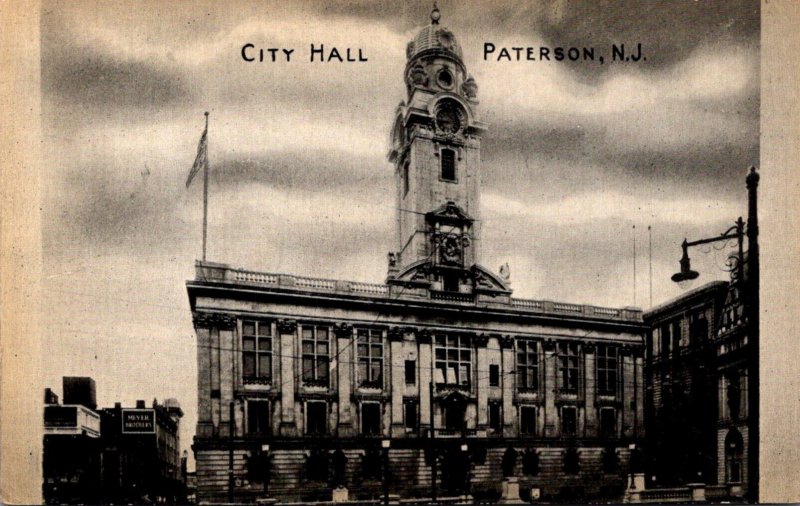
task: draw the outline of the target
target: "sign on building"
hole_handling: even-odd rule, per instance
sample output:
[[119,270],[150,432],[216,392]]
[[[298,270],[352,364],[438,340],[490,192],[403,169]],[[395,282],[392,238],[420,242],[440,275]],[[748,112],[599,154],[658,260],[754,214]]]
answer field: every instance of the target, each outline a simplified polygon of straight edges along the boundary
[[155,433],[155,411],[152,409],[122,409],[122,434],[146,434]]

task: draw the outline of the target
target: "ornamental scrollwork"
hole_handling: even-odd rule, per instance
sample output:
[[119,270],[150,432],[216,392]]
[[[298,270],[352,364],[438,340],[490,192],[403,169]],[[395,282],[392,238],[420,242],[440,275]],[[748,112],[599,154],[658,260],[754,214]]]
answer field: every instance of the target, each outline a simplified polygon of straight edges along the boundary
[[292,334],[296,332],[297,328],[297,322],[294,320],[277,320],[277,327],[279,334]]
[[204,328],[208,329],[213,328],[217,328],[221,330],[233,330],[236,326],[236,317],[226,314],[219,313],[193,312],[193,323],[195,328]]

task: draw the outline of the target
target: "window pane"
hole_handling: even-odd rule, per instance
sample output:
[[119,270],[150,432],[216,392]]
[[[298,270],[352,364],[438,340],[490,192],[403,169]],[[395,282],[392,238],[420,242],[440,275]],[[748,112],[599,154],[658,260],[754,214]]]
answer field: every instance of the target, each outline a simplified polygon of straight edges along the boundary
[[307,342],[303,342],[302,347],[302,352],[305,354],[313,354],[314,352],[314,347],[313,343]]
[[323,380],[327,380],[328,376],[328,364],[327,359],[323,358],[318,358],[317,369],[317,379]]
[[406,384],[416,384],[416,361],[412,360],[405,360],[405,380]]
[[267,338],[261,338],[258,342],[258,346],[259,350],[266,351],[271,351],[272,347],[272,343],[271,339]]
[[367,331],[363,329],[359,329],[357,332],[358,338],[357,336],[357,340],[360,342],[366,342],[368,339],[368,335]]
[[469,361],[470,359],[470,351],[468,350],[462,350],[460,353],[460,359],[463,361]]
[[303,327],[302,332],[303,339],[313,339],[314,334],[313,333],[313,328],[307,327]]
[[246,377],[251,377],[255,376],[255,358],[254,354],[248,353],[243,353],[243,375]]
[[251,337],[244,337],[242,342],[243,350],[247,351],[251,351],[255,349],[255,339]]
[[448,336],[447,339],[447,346],[450,347],[457,347],[457,338],[454,336]]
[[271,377],[271,355],[261,354],[259,357],[259,376],[264,377]]
[[361,381],[368,380],[368,361],[365,359],[359,361],[358,368],[358,376]]
[[379,345],[373,344],[371,347],[372,356],[373,358],[378,357],[382,357],[382,345],[378,344]]
[[326,342],[322,342],[317,344],[317,354],[323,355],[327,355],[328,353],[328,345]]
[[382,365],[381,361],[373,360],[372,365],[372,370],[371,381],[380,381],[382,378]]
[[310,358],[303,358],[303,370],[302,374],[304,380],[309,380],[314,378],[314,360]]
[[369,353],[369,349],[368,345],[362,344],[364,345],[360,344],[357,346],[358,354],[361,357],[367,357]]
[[261,336],[267,336],[271,335],[271,324],[266,322],[262,322],[258,323],[258,334]]
[[441,349],[436,349],[436,359],[439,360],[445,360],[446,358],[446,351],[447,350],[439,348]]
[[242,331],[244,335],[254,335],[255,333],[255,323],[253,322],[243,322],[243,329]]
[[323,340],[327,341],[328,339],[328,329],[319,327],[317,329],[317,340]]

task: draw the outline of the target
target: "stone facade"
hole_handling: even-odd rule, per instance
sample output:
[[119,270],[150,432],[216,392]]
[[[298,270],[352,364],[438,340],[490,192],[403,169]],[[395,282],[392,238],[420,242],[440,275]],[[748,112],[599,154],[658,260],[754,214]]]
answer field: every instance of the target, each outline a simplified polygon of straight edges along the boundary
[[[643,329],[640,312],[516,299],[494,302],[433,300],[412,295],[391,296],[388,286],[247,272],[218,264],[198,263],[196,279],[187,283],[198,337],[198,424],[194,447],[197,462],[198,500],[223,503],[228,497],[229,450],[233,448],[234,492],[236,500],[254,500],[264,495],[264,478],[251,469],[269,444],[268,494],[286,499],[328,498],[338,472],[355,497],[380,493],[380,472],[371,479],[362,466],[379,450],[381,439],[388,439],[393,493],[429,495],[432,469],[424,448],[440,447],[443,462],[466,441],[469,450],[472,489],[490,488],[501,480],[503,455],[511,446],[518,454],[514,473],[521,477],[524,486],[538,486],[548,495],[610,493],[623,487],[629,443],[643,442],[644,404]],[[245,364],[256,325],[265,368],[257,371]],[[613,357],[603,363],[603,381],[614,381],[612,388],[601,393],[598,383],[598,347]],[[457,490],[458,479],[439,475],[441,492]],[[335,451],[344,452],[344,470],[335,472]],[[325,471],[309,476],[310,467],[322,459]],[[525,452],[534,452],[536,465],[526,464]],[[569,470],[566,461],[577,453],[577,465]],[[366,360],[376,361],[366,368],[358,366]],[[521,359],[529,369],[519,370]]]
[[344,485],[353,500],[380,495],[384,457],[388,463],[390,492],[405,497],[431,497],[434,475],[439,496],[471,492],[476,498],[498,496],[503,476],[517,476],[524,494],[536,487],[544,498],[576,499],[584,496],[621,500],[631,448],[644,442],[644,327],[641,311],[512,298],[508,269],[498,275],[479,265],[480,137],[487,127],[478,120],[477,84],[467,71],[456,37],[440,24],[436,8],[430,22],[408,46],[405,76],[407,95],[396,111],[389,161],[394,165],[397,187],[397,243],[390,255],[385,285],[247,271],[220,264],[198,261],[195,279],[186,283],[198,342],[198,425],[193,447],[197,464],[197,498],[199,502],[251,502],[269,496],[285,500],[330,500],[334,486]]

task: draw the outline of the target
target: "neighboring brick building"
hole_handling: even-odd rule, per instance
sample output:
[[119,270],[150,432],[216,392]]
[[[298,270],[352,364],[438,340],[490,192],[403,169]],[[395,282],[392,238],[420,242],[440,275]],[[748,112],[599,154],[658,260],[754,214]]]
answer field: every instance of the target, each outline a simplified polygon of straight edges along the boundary
[[43,497],[46,504],[69,504],[98,502],[101,498],[97,485],[101,475],[100,441],[101,429],[100,416],[93,410],[96,406],[94,381],[90,378],[63,377],[64,402],[60,405],[58,397],[48,387],[45,391],[43,452]]
[[717,280],[644,313],[644,321],[651,329],[647,337],[646,371],[645,375],[647,384],[646,419],[649,465],[649,486],[663,487],[694,483],[717,484],[724,486],[727,498],[743,497],[748,491],[749,420],[748,416],[749,370],[747,317],[742,302],[741,285],[734,270],[731,283]]
[[718,402],[715,340],[717,323],[728,288],[728,282],[716,281],[705,285],[645,312],[644,321],[651,329],[647,336],[646,353],[646,416],[649,486],[674,486],[697,482],[712,484],[717,482],[717,406]]
[[163,405],[153,401],[152,407],[146,408],[144,401],[137,401],[136,408],[123,408],[118,402],[114,408],[97,409],[94,379],[81,377],[63,377],[64,404],[58,404],[58,397],[49,388],[45,390],[43,463],[43,495],[47,504],[169,503],[186,502],[185,471],[181,466],[179,423],[183,413],[176,399],[167,399]]
[[390,491],[403,496],[430,496],[433,448],[439,453],[439,495],[461,493],[467,486],[476,497],[496,491],[504,474],[519,476],[523,489],[538,487],[546,498],[602,497],[621,500],[631,446],[644,439],[644,332],[641,311],[512,298],[508,275],[496,275],[479,264],[480,139],[486,128],[477,115],[477,85],[466,69],[455,35],[438,24],[438,10],[408,47],[406,72],[407,98],[396,111],[389,159],[394,165],[397,187],[397,250],[391,254],[385,285],[254,272],[210,262],[197,262],[195,279],[186,283],[197,336],[198,376],[198,423],[194,444],[198,502],[255,501],[268,495],[282,499],[330,499],[332,486],[344,484],[354,499],[381,493],[381,441],[389,441]]

